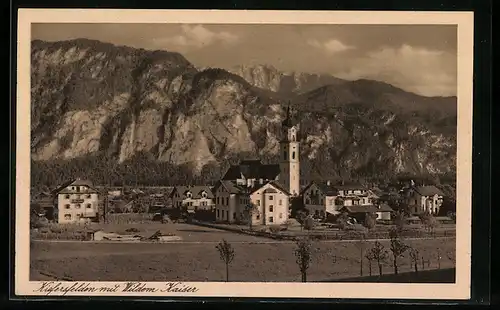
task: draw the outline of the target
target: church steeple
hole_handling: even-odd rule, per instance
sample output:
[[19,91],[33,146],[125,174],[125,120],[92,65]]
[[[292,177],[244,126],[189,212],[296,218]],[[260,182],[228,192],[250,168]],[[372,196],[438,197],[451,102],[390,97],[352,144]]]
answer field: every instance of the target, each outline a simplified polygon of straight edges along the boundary
[[290,102],[288,102],[288,104],[285,118],[282,123],[282,126],[288,128],[289,128],[293,127],[295,122],[291,114]]
[[280,143],[281,154],[280,171],[280,181],[282,181],[285,186],[293,196],[299,195],[300,191],[300,171],[299,148],[299,127],[292,115],[291,111],[290,102],[288,104],[285,118],[282,123],[282,137]]

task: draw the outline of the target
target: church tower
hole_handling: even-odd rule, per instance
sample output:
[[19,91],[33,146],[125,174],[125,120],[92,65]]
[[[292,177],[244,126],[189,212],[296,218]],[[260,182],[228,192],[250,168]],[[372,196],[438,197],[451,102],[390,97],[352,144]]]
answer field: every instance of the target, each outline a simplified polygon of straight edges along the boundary
[[298,196],[300,193],[300,168],[299,145],[299,127],[290,114],[290,106],[288,106],[285,120],[282,123],[282,128],[280,144],[280,175],[279,180],[289,191],[294,196]]

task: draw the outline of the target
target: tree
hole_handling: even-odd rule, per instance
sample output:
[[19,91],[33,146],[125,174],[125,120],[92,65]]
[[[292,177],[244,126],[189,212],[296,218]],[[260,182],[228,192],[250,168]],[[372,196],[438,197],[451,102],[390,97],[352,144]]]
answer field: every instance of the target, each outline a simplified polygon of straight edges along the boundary
[[398,274],[398,258],[402,256],[408,250],[409,246],[402,242],[400,238],[400,233],[398,229],[397,228],[393,228],[390,232],[390,249],[393,255],[394,274]]
[[435,235],[435,229],[438,225],[438,221],[437,220],[432,214],[428,213],[424,213],[419,216],[420,219],[427,232],[428,233],[432,236],[434,237]]
[[294,253],[296,257],[296,262],[299,268],[301,275],[302,282],[307,282],[307,271],[310,265],[312,258],[311,252],[312,252],[311,246],[312,248],[311,242],[309,238],[304,238],[300,239],[296,242],[296,248]]
[[259,214],[259,210],[257,206],[252,202],[250,201],[245,207],[244,211],[248,220],[249,228],[251,231],[253,228],[253,218],[254,214]]
[[301,227],[301,231],[303,230],[307,216],[306,212],[303,210],[298,210],[296,214],[296,219],[298,223],[299,223]]
[[229,266],[232,262],[234,258],[234,250],[230,243],[228,243],[224,238],[216,247],[219,252],[221,260],[225,263],[226,269],[226,282],[229,282]]
[[356,246],[360,251],[360,276],[363,276],[363,267],[364,251],[366,246],[365,239],[365,235],[363,234],[359,234],[358,237],[358,239],[355,244],[356,244]]
[[376,213],[366,213],[363,225],[365,227],[368,229],[368,232],[371,232],[372,229],[375,228],[376,224],[376,220],[377,216]]
[[388,257],[388,252],[382,244],[378,241],[376,241],[373,246],[370,250],[368,255],[372,258],[372,260],[376,261],[378,266],[379,271],[379,275],[382,276],[383,266]]
[[372,261],[376,260],[375,259],[375,255],[374,257],[373,251],[369,251],[365,254],[365,258],[368,260],[369,266],[369,275],[372,276]]
[[453,251],[449,252],[447,252],[447,256],[449,260],[453,262],[454,265],[456,261],[455,255],[455,252]]
[[304,224],[305,225],[303,225],[306,230],[313,230],[315,225],[314,219],[310,216],[307,216],[305,219]]
[[393,223],[396,227],[400,234],[401,233],[404,231],[404,230],[407,224],[407,221],[405,213],[402,211],[398,211],[393,214]]
[[412,247],[412,248],[409,249],[409,253],[412,263],[413,264],[415,273],[418,273],[418,265],[420,257],[418,249]]

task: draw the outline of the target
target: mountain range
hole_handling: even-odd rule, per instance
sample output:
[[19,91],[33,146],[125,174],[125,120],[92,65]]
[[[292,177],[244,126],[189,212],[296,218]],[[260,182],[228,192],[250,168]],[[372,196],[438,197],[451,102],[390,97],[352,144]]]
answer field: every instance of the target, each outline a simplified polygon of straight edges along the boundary
[[[104,176],[125,166],[121,178],[146,178],[153,173],[161,180],[171,183],[182,182],[170,172],[173,167],[182,167],[184,178],[200,178],[208,168],[211,172],[207,179],[218,179],[228,165],[244,158],[260,158],[265,162],[277,162],[280,125],[289,104],[300,121],[302,172],[305,179],[372,177],[391,177],[400,173],[421,174],[443,174],[454,173],[456,166],[457,97],[426,97],[405,91],[383,82],[363,79],[354,81],[343,80],[333,76],[293,72],[281,72],[270,65],[242,66],[227,69],[215,68],[198,68],[177,52],[138,49],[85,39],[50,42],[33,40],[31,50],[31,138],[32,182],[51,183],[66,177],[64,170],[89,176],[96,172],[96,166],[83,167],[81,162],[96,163],[88,158],[106,158],[106,165],[99,168]],[[137,161],[148,162],[141,167],[158,167],[148,174],[138,167]],[[101,183],[103,176],[93,176]]]

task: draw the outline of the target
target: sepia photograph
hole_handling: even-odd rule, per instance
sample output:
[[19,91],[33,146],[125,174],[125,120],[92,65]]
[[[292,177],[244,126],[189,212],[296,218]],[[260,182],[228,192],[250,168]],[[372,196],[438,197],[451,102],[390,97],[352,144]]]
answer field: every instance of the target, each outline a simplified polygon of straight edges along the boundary
[[22,294],[47,295],[166,294],[216,296],[258,296],[305,297],[314,287],[295,286],[287,292],[287,285],[318,285],[317,297],[376,298],[380,295],[415,298],[468,297],[470,289],[472,52],[472,13],[430,15],[406,13],[376,13],[378,20],[360,12],[336,13],[334,20],[322,15],[291,13],[239,12],[241,18],[221,12],[176,13],[180,12],[156,12],[102,14],[50,10],[28,10],[18,49],[18,77],[26,79],[18,90],[18,131],[22,125],[25,135],[18,138],[18,164],[26,165],[17,184],[16,245],[26,250],[21,256],[16,249],[16,281]]

